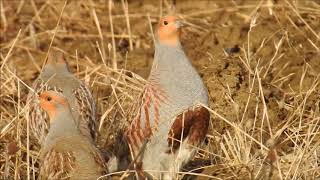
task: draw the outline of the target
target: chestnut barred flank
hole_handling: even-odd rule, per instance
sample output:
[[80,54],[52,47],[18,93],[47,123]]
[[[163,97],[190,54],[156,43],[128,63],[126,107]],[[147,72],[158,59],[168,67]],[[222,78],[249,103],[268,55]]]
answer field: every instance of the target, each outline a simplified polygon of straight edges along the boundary
[[156,81],[150,81],[150,83],[145,86],[144,91],[141,95],[137,105],[135,105],[136,110],[132,110],[137,114],[133,117],[133,121],[131,123],[131,127],[127,131],[127,135],[128,141],[132,144],[132,148],[137,154],[141,145],[142,147],[143,142],[149,139],[157,129],[160,122],[160,116],[159,109],[162,103],[165,103],[167,99],[164,92],[158,84],[156,84]]

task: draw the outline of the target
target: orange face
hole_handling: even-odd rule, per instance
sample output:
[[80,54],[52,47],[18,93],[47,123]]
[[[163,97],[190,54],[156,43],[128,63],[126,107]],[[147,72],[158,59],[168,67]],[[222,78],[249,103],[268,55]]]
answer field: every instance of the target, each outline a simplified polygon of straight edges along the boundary
[[57,113],[57,108],[59,107],[68,108],[68,104],[66,99],[62,96],[57,93],[58,92],[50,91],[45,91],[39,95],[40,102],[40,106],[47,112],[50,118],[50,120],[53,120]]
[[174,16],[167,16],[163,18],[162,18],[159,23],[158,35],[159,41],[168,45],[175,45],[178,43],[179,39],[180,32],[179,29],[181,26],[182,25],[178,18],[177,18]]

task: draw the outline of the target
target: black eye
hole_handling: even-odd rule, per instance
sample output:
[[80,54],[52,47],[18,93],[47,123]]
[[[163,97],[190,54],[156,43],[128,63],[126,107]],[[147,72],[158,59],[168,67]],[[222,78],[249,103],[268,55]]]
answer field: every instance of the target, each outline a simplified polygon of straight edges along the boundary
[[163,23],[164,25],[168,25],[168,21],[164,21]]
[[53,99],[51,97],[47,97],[46,99],[47,101],[51,101]]

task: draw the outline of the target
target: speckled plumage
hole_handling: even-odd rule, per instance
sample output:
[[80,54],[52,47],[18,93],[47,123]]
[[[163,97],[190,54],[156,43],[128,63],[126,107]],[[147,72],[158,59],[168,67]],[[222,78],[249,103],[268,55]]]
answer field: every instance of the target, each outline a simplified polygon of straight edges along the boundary
[[70,105],[73,116],[78,120],[77,123],[81,132],[85,135],[92,138],[94,140],[96,136],[96,125],[97,123],[95,105],[92,95],[89,89],[83,82],[78,79],[69,71],[68,66],[61,52],[55,52],[50,54],[48,61],[43,70],[33,84],[32,87],[35,91],[30,91],[28,95],[27,102],[29,103],[27,107],[27,117],[29,120],[30,130],[34,136],[38,141],[41,145],[50,127],[49,124],[49,119],[46,113],[40,108],[38,100],[37,95],[43,91],[52,90],[64,94],[67,98]]
[[[41,148],[40,155],[40,172],[39,179],[81,179],[85,180],[96,179],[101,176],[106,174],[108,171],[104,160],[90,138],[82,134],[77,127],[76,122],[70,110],[69,104],[63,95],[54,91],[45,91],[40,96],[41,106],[49,115],[51,112],[50,123],[50,129]],[[65,102],[64,104],[57,101],[62,98],[61,102]]]
[[45,145],[41,151],[40,159],[42,159],[40,167],[40,175],[41,179],[63,179],[67,178],[74,179],[96,179],[108,173],[107,167],[102,156],[99,153],[99,152],[87,138],[82,136],[79,134],[77,135],[71,135],[55,139]]

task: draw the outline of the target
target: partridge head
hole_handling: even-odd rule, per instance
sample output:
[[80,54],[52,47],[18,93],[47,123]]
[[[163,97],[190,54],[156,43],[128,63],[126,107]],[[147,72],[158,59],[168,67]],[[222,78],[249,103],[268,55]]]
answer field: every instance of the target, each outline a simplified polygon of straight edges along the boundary
[[41,93],[39,96],[40,101],[40,105],[48,114],[51,121],[53,121],[57,115],[57,114],[65,111],[69,109],[69,105],[67,99],[58,94],[57,92],[53,91],[48,91]]
[[183,21],[180,19],[174,16],[166,16],[160,20],[157,35],[158,33],[158,38],[159,42],[170,46],[176,46],[180,45],[180,40],[181,28],[183,25]]

